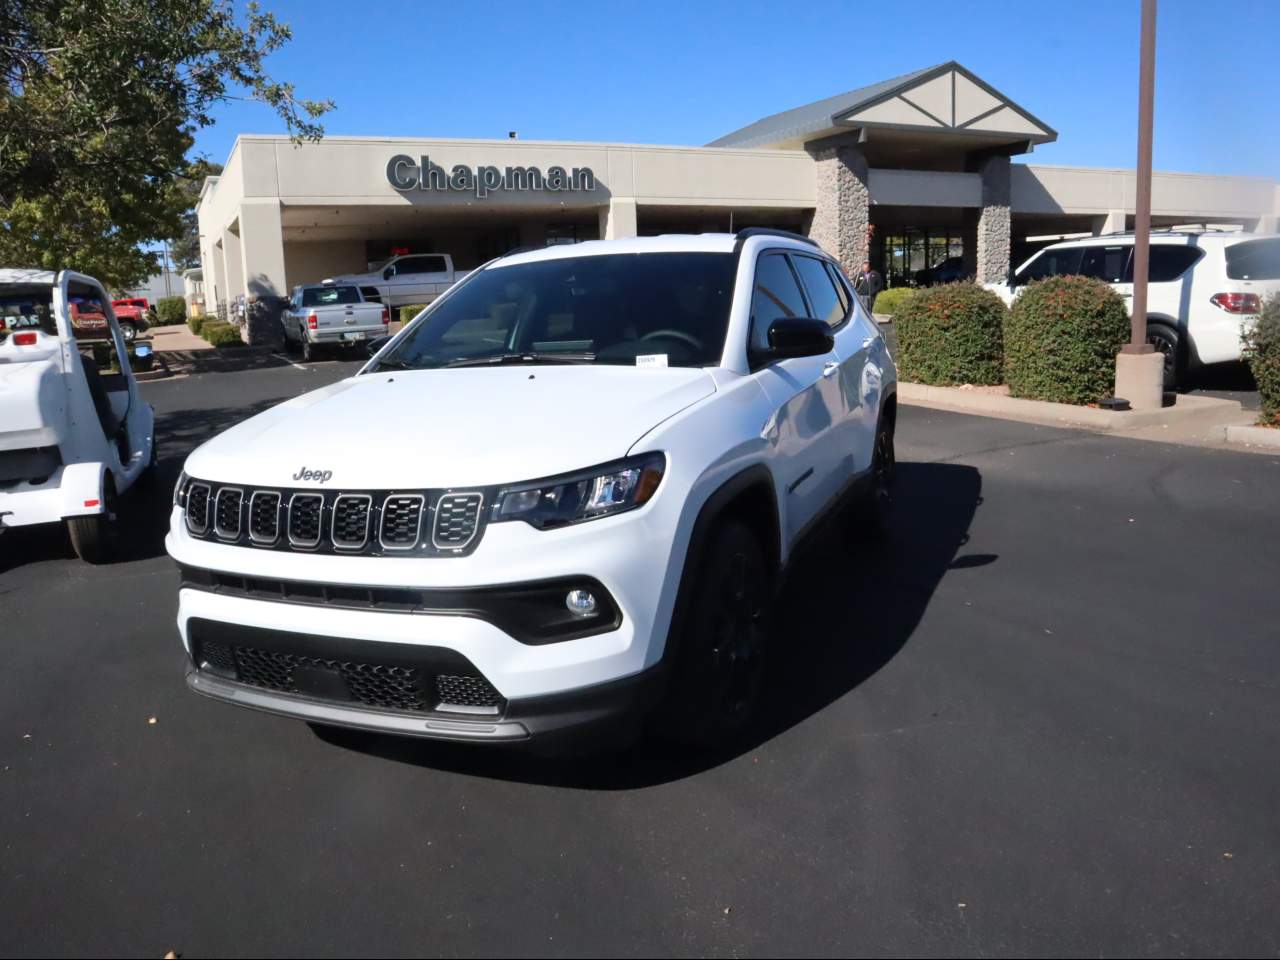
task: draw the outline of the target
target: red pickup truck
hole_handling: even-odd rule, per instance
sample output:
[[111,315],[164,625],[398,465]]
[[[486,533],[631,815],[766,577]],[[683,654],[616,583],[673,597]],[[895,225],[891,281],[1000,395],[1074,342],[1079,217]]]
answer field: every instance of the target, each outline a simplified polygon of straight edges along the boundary
[[112,301],[113,311],[121,328],[126,343],[132,343],[138,334],[148,329],[150,325],[150,320],[153,310],[146,298],[125,298]]

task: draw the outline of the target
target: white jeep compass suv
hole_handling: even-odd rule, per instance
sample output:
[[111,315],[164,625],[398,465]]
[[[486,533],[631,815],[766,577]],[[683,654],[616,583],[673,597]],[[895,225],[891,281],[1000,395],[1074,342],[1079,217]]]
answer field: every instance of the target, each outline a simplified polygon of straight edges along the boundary
[[457,741],[560,743],[586,733],[624,737],[648,717],[695,743],[722,740],[745,724],[760,697],[766,643],[765,614],[796,542],[853,492],[869,527],[883,522],[893,480],[896,373],[883,339],[835,262],[805,237],[754,228],[734,235],[669,236],[585,243],[505,256],[470,274],[388,342],[356,376],[282,404],[234,427],[190,454],[175,492],[167,549],[182,569],[178,624],[189,658],[188,685],[209,697],[320,723]]

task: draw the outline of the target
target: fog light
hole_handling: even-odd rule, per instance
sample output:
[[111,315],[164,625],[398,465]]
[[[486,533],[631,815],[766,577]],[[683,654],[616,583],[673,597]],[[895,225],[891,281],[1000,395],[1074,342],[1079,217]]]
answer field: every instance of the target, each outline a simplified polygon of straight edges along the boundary
[[579,589],[568,591],[565,600],[566,608],[576,617],[589,617],[597,612],[597,600],[590,591]]

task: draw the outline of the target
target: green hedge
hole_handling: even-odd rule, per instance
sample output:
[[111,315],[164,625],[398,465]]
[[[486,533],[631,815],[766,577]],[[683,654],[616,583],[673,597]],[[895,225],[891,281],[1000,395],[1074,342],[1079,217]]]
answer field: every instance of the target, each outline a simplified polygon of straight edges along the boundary
[[398,320],[403,324],[407,323],[415,317],[420,312],[425,308],[425,305],[412,305],[399,307]]
[[875,313],[894,316],[906,300],[918,291],[913,288],[906,286],[900,286],[887,289],[881,292],[877,297],[875,303]]
[[1005,325],[1005,375],[1012,396],[1055,402],[1078,404],[1091,404],[1113,393],[1116,354],[1129,339],[1130,323],[1123,300],[1110,286],[1097,279],[1078,276],[1058,276],[1031,283],[1015,301]]
[[1263,311],[1254,328],[1245,334],[1245,356],[1259,389],[1262,411],[1261,424],[1280,427],[1280,294],[1273,294],[1264,302]]
[[205,323],[199,333],[212,345],[216,347],[243,345],[238,327],[229,323],[213,323]]
[[1002,383],[1003,363],[1003,326],[1007,309],[998,296],[972,283],[955,283],[914,291],[902,301],[893,317],[899,346],[895,358],[900,379],[932,385],[953,385],[964,384],[989,385]]
[[198,314],[194,314],[187,318],[187,324],[192,332],[199,335],[204,324],[213,320],[208,315]]
[[187,318],[187,313],[185,301],[182,296],[173,296],[159,299],[155,304],[157,324],[163,326],[182,324]]

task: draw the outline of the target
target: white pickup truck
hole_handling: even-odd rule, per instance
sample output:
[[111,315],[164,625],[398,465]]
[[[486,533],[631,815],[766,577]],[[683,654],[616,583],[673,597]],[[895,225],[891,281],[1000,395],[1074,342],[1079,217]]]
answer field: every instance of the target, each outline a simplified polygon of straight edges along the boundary
[[456,273],[450,254],[410,254],[393,257],[376,269],[367,273],[333,278],[333,283],[349,283],[364,287],[376,288],[383,303],[389,306],[400,306],[430,303],[453,285],[455,281],[466,275],[467,271]]
[[320,284],[298,286],[293,290],[289,306],[281,318],[286,350],[301,350],[304,361],[311,361],[319,348],[366,349],[371,341],[388,333],[389,309],[381,303],[366,299],[359,287],[347,283],[327,282]]

